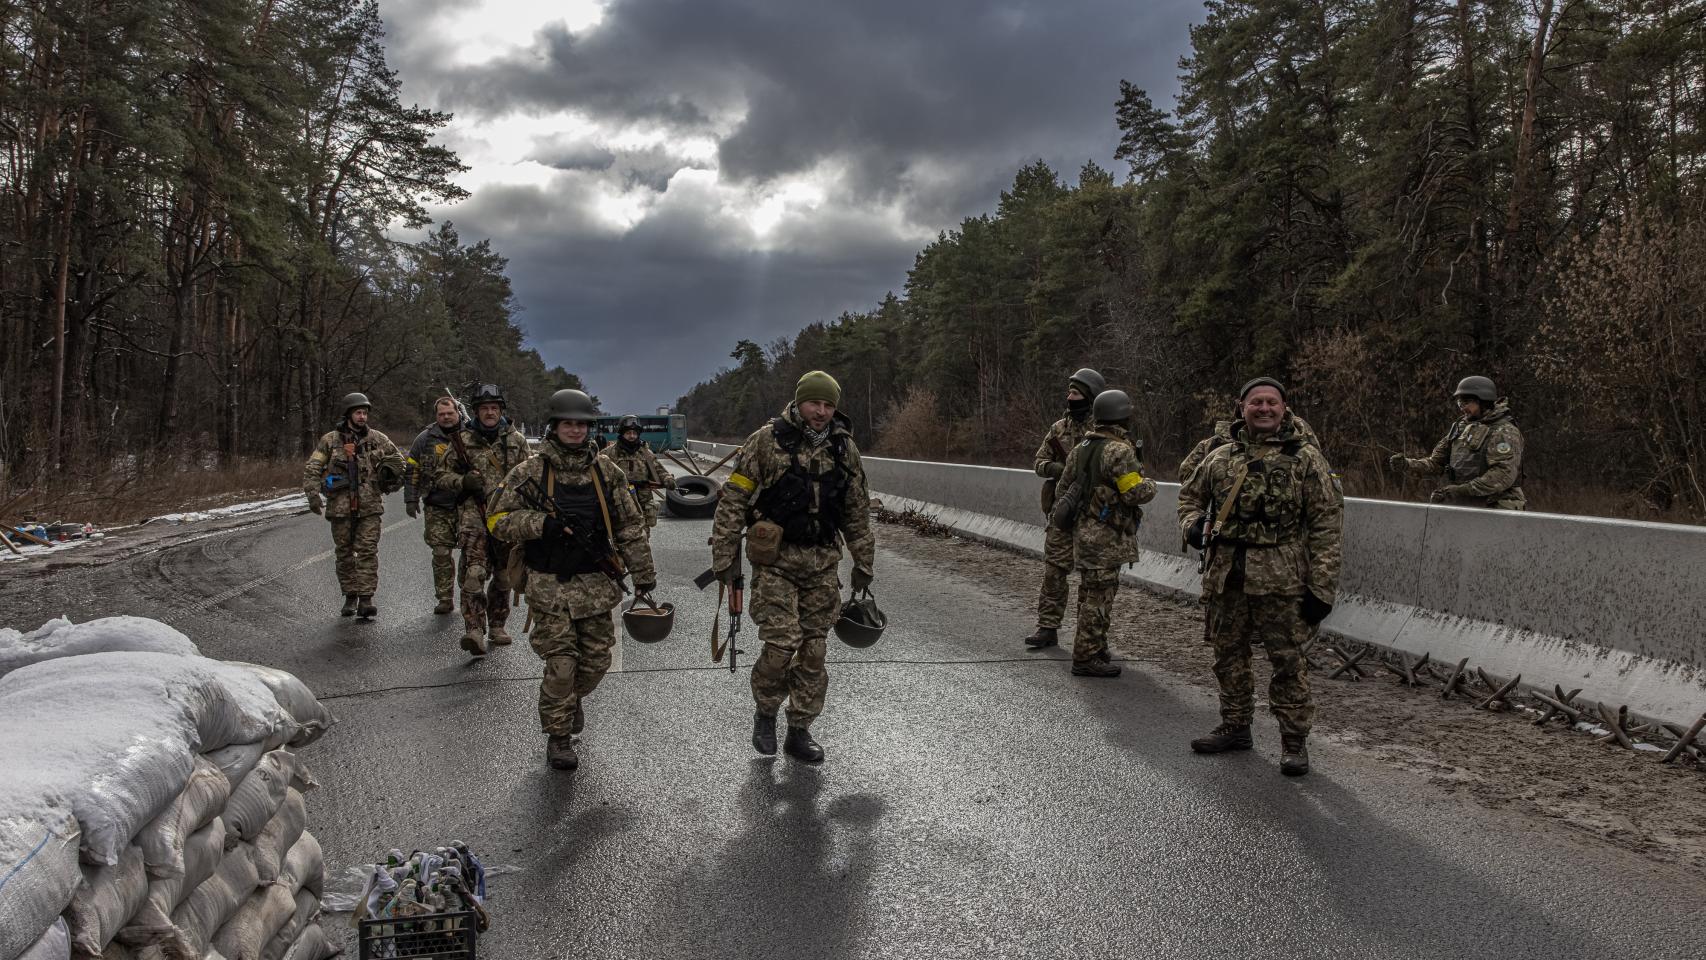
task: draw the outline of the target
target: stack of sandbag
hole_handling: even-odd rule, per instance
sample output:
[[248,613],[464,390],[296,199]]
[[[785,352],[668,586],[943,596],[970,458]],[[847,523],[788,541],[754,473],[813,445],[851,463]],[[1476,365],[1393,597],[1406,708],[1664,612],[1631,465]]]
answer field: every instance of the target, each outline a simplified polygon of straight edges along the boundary
[[308,830],[304,795],[316,785],[295,751],[323,735],[333,718],[296,677],[277,669],[206,659],[181,632],[141,618],[110,618],[79,625],[57,620],[28,635],[0,629],[0,800],[0,960],[64,960],[99,957],[114,960],[322,960],[342,950],[319,926],[324,864],[319,844]]

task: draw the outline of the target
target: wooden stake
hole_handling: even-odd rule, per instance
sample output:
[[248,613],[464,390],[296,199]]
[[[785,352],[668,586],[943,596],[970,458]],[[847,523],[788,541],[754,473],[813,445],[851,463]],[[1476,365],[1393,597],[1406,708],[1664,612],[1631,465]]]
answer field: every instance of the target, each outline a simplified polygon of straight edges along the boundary
[[1359,663],[1369,652],[1370,648],[1365,648],[1361,651],[1349,656],[1334,645],[1326,648],[1341,660],[1342,664],[1330,675],[1329,679],[1336,679],[1348,671],[1352,674],[1348,679],[1354,681],[1364,679],[1367,675]]
[[1582,721],[1582,713],[1566,703],[1536,692],[1534,697],[1547,705],[1547,712],[1539,719],[1534,721],[1535,725],[1542,725],[1554,716],[1561,714],[1565,716],[1574,723]]
[[1686,750],[1690,750],[1693,742],[1706,727],[1706,714],[1703,714],[1678,741],[1662,759],[1661,763],[1671,763]]
[[53,547],[54,544],[46,540],[33,535],[15,527],[11,527],[8,530],[10,536],[20,538],[44,547]]
[[1399,653],[1400,662],[1401,666],[1397,667],[1380,660],[1380,666],[1395,675],[1403,685],[1414,687],[1422,686],[1426,681],[1417,678],[1417,672],[1425,669],[1430,657],[1430,653],[1424,653],[1420,659],[1412,664],[1406,654]]
[[0,541],[15,554],[21,555],[21,550],[5,535],[4,531],[0,531]]

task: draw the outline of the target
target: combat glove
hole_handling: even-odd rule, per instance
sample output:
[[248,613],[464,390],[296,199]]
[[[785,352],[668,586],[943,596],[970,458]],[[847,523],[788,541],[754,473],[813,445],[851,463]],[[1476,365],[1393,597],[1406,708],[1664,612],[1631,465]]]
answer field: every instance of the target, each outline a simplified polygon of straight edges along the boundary
[[1056,461],[1050,461],[1043,466],[1043,475],[1048,478],[1057,479],[1064,473],[1064,464]]
[[635,581],[634,588],[638,595],[649,598],[651,593],[657,588],[656,582],[642,583]]
[[673,474],[665,477],[664,483],[662,484],[665,489],[673,490],[677,488],[677,482]]
[[1408,458],[1401,454],[1394,454],[1388,458],[1389,467],[1394,470],[1403,471],[1407,472],[1408,466]]
[[1185,539],[1188,545],[1199,550],[1205,549],[1208,518],[1204,515],[1199,515],[1186,530]]
[[323,500],[317,492],[309,492],[307,495],[307,503],[311,512],[318,515],[323,514]]
[[1302,598],[1301,615],[1306,624],[1313,627],[1318,625],[1333,611],[1333,604],[1321,600],[1310,591],[1306,591]]
[[856,593],[867,590],[874,580],[874,574],[870,571],[855,567],[852,572],[851,577],[852,590]]
[[1434,503],[1445,503],[1451,500],[1458,494],[1460,487],[1453,485],[1436,489],[1430,495],[1430,501]]
[[563,537],[566,529],[561,520],[556,517],[547,515],[544,520],[543,527],[543,539],[552,540]]
[[417,501],[407,501],[405,508],[407,516],[411,518],[417,517],[419,513],[419,506]]
[[461,481],[461,487],[464,492],[469,493],[481,493],[484,489],[484,482],[482,477],[477,473],[470,472],[464,475]]

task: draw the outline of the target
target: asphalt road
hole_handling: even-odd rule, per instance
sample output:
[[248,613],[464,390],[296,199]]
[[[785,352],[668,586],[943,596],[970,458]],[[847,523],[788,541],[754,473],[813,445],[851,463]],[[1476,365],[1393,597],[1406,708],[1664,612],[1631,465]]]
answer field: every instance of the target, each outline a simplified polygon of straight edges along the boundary
[[303,513],[105,567],[6,578],[0,621],[27,629],[52,615],[142,614],[172,621],[212,656],[270,663],[296,672],[334,709],[341,724],[304,754],[322,787],[309,796],[311,828],[323,842],[332,874],[386,851],[460,840],[522,872],[492,881],[495,926],[480,948],[481,958],[1018,957],[1702,957],[1700,875],[1658,865],[1527,818],[1467,805],[1324,742],[1314,746],[1315,774],[1293,781],[1277,774],[1277,733],[1263,714],[1255,753],[1219,758],[1194,757],[1184,744],[1216,722],[1210,697],[1132,664],[1118,681],[1073,679],[1059,658],[1024,655],[1007,606],[958,574],[879,551],[877,593],[895,626],[866,652],[832,644],[828,709],[814,730],[829,754],[821,768],[755,756],[747,742],[752,707],[746,677],[708,666],[711,601],[688,582],[707,562],[708,521],[662,520],[653,537],[664,598],[679,608],[675,637],[655,647],[624,640],[618,667],[589,702],[581,769],[570,776],[547,769],[534,708],[540,664],[523,641],[475,663],[457,648],[460,617],[433,617],[427,548],[395,497],[382,544],[381,618],[369,625],[340,619],[325,521]]

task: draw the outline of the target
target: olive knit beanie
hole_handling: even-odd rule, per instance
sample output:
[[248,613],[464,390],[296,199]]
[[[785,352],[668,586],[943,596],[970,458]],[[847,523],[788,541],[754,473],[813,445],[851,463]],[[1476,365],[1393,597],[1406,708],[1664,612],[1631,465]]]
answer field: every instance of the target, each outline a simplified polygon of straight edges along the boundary
[[836,406],[840,404],[841,389],[837,381],[825,371],[815,370],[804,374],[798,382],[795,397],[796,403],[812,400],[823,401]]

